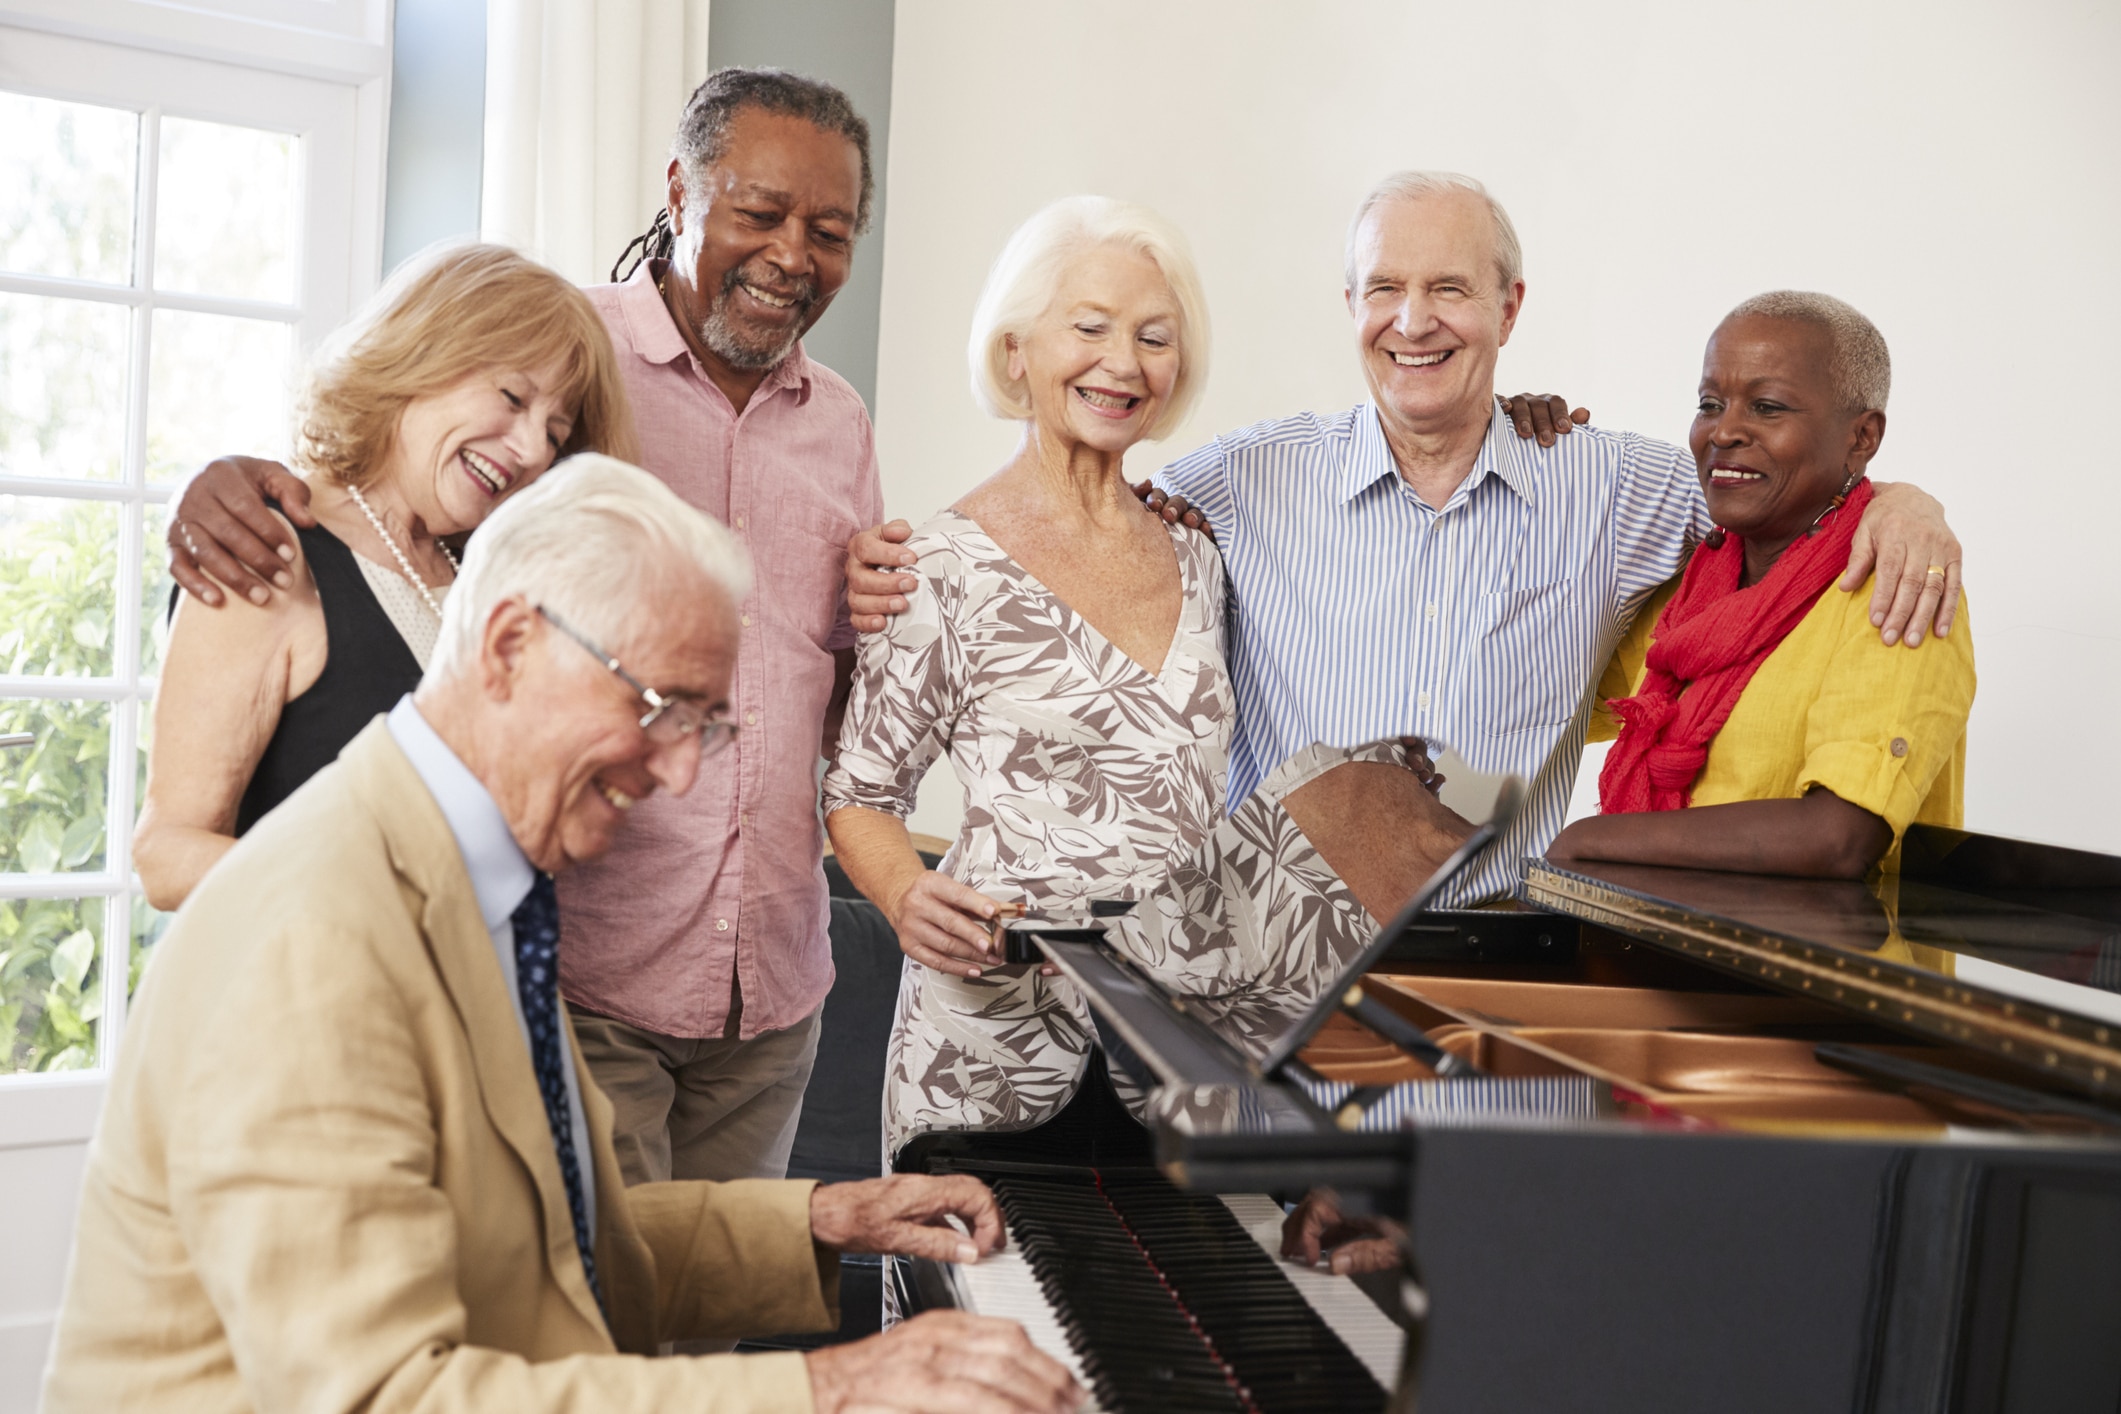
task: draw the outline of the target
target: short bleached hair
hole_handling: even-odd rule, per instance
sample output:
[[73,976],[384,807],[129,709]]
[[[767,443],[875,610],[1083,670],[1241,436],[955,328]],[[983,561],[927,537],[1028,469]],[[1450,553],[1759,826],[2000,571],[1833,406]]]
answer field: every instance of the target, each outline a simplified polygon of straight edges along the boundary
[[1783,290],[1765,293],[1741,302],[1725,318],[1725,322],[1742,317],[1767,317],[1807,323],[1826,331],[1831,349],[1830,381],[1844,410],[1852,412],[1885,411],[1892,381],[1888,347],[1881,333],[1869,319],[1843,300],[1822,293]]
[[695,570],[728,597],[733,607],[749,592],[752,577],[747,552],[732,531],[689,505],[651,474],[607,455],[574,456],[498,506],[472,537],[459,576],[445,601],[441,629],[427,675],[438,678],[469,670],[478,657],[485,626],[494,606],[514,595],[550,608],[608,651],[620,654],[644,627],[658,622],[656,605],[670,595],[689,592],[687,569]]
[[558,455],[592,450],[630,458],[636,446],[631,412],[608,332],[585,294],[562,276],[507,246],[444,242],[407,261],[363,308],[329,337],[314,358],[298,400],[294,458],[298,464],[341,486],[366,487],[386,472],[404,411],[418,397],[440,393],[482,370],[508,367],[528,374],[558,366],[562,382],[551,391],[568,410],[573,426]]
[[1181,362],[1170,400],[1146,436],[1157,439],[1180,426],[1205,388],[1209,360],[1210,328],[1205,294],[1188,243],[1176,226],[1147,207],[1098,196],[1082,195],[1055,201],[1032,216],[1014,232],[993,265],[974,313],[968,347],[973,397],[991,416],[1022,421],[1033,416],[1027,387],[1009,374],[1009,340],[1022,338],[1054,302],[1070,262],[1084,251],[1112,244],[1138,253],[1154,261],[1171,290],[1179,311],[1178,350]]
[[1349,224],[1345,240],[1344,265],[1346,288],[1355,289],[1357,238],[1365,220],[1373,210],[1384,203],[1462,192],[1480,197],[1492,218],[1495,235],[1494,259],[1505,297],[1523,277],[1522,246],[1508,213],[1478,179],[1462,174],[1443,171],[1408,170],[1390,174],[1375,185],[1361,200]]

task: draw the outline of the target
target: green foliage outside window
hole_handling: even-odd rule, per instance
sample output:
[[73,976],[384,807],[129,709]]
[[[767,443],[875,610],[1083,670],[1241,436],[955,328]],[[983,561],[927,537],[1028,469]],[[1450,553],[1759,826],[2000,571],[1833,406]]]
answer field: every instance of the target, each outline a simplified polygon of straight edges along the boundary
[[[25,676],[108,676],[115,664],[117,507],[107,503],[28,503],[0,501],[0,672]],[[128,703],[20,698],[0,700],[0,733],[30,732],[35,745],[0,752],[0,873],[59,874],[107,869],[106,829],[112,712],[137,710]],[[106,905],[104,898],[0,899],[0,1073],[82,1069],[95,1063],[95,1025],[102,1003],[101,957]],[[130,931],[142,940],[158,929],[159,916],[137,901]],[[145,582],[162,594],[158,545],[148,544]],[[138,951],[130,969],[137,974],[145,950]]]

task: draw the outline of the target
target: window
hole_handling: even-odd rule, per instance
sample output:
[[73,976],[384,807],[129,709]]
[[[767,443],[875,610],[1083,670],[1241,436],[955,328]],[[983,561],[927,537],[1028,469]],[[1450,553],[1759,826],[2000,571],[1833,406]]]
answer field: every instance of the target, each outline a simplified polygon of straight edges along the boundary
[[132,989],[166,920],[146,906],[131,870],[129,844],[141,783],[160,638],[170,590],[161,547],[175,483],[208,458],[228,450],[285,451],[291,384],[303,352],[345,315],[358,282],[353,253],[355,91],[352,87],[20,31],[0,30],[0,494],[0,920],[0,1076],[97,1069],[110,1054]]

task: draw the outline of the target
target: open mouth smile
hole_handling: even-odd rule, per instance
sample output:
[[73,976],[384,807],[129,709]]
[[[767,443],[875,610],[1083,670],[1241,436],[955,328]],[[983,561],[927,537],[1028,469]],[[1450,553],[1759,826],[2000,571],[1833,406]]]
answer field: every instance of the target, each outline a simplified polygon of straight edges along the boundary
[[1125,418],[1144,400],[1140,397],[1102,389],[1075,386],[1072,391],[1088,407],[1102,416],[1114,418]]
[[1753,482],[1763,482],[1770,479],[1766,473],[1741,467],[1718,464],[1710,468],[1710,481],[1712,485],[1723,486],[1733,486]]
[[798,303],[796,295],[776,295],[748,282],[740,282],[738,286],[744,293],[759,303],[775,310],[785,310],[793,308]]
[[490,459],[469,448],[459,450],[458,461],[474,483],[489,497],[497,497],[507,490],[515,477]]
[[1393,351],[1389,355],[1395,363],[1402,367],[1430,367],[1442,364],[1452,356],[1455,350],[1444,350],[1431,353],[1413,353]]
[[601,796],[616,809],[622,812],[628,810],[636,803],[636,799],[617,788],[598,781],[596,787]]

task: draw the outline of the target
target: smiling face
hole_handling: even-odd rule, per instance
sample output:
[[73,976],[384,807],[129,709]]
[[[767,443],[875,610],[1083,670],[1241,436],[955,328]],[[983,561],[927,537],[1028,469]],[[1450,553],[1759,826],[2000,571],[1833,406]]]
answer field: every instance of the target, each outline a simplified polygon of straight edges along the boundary
[[1523,282],[1504,287],[1496,258],[1496,227],[1485,202],[1473,192],[1452,191],[1379,202],[1364,218],[1354,241],[1353,284],[1346,292],[1366,381],[1383,417],[1415,436],[1445,434],[1490,420],[1498,351],[1508,340],[1523,298]]
[[401,414],[386,476],[408,510],[435,537],[475,529],[505,495],[522,488],[550,466],[572,432],[575,408],[558,397],[565,375],[560,367],[534,371],[491,369],[473,373],[442,392],[413,399]]
[[1753,315],[1728,318],[1713,334],[1706,351],[1690,443],[1713,520],[1746,540],[1749,562],[1758,550],[1768,563],[1815,522],[1837,494],[1864,471],[1883,438],[1884,412],[1851,410],[1841,405],[1833,380],[1833,344],[1826,329],[1809,321]]
[[676,245],[672,265],[682,314],[708,352],[735,370],[758,372],[777,366],[823,313],[850,273],[861,188],[861,155],[854,142],[800,118],[745,107],[730,119],[723,156],[697,176],[702,190],[687,191],[688,174],[674,161],[669,173],[669,195]]
[[1169,402],[1181,368],[1179,305],[1159,266],[1149,256],[1109,243],[1091,247],[1069,259],[1051,302],[1026,333],[1009,341],[1008,372],[1026,386],[1038,432],[1063,447],[1082,445],[1105,453],[1121,453],[1148,435]]
[[[497,604],[484,641],[483,668],[489,694],[503,696],[508,749],[498,767],[507,779],[489,783],[516,839],[535,865],[549,872],[599,857],[610,848],[630,809],[659,789],[680,796],[692,786],[702,757],[696,734],[669,745],[656,743],[638,724],[647,704],[597,657],[518,599]],[[626,641],[604,645],[637,679],[668,696],[694,702],[715,716],[726,710],[737,645],[736,616],[725,595],[697,570],[686,565],[654,586],[655,613],[634,616],[641,628]]]

